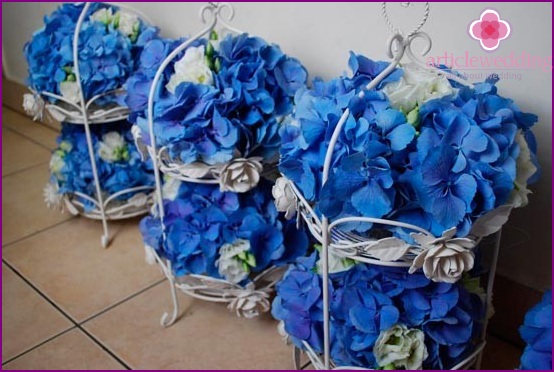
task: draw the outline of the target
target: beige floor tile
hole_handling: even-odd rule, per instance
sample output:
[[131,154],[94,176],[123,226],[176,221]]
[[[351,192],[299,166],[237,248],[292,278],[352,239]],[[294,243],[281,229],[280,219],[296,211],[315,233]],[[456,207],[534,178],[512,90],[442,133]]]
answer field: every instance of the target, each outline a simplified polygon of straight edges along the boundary
[[61,212],[57,210],[49,209],[44,202],[43,189],[49,177],[48,165],[46,164],[28,169],[9,176],[2,179],[2,246],[68,219],[72,218],[71,214]]
[[31,370],[35,369],[46,370],[121,370],[125,368],[78,329],[74,329],[56,338],[3,366],[3,369],[10,370]]
[[74,325],[19,277],[8,267],[2,263],[2,362],[10,359],[53,336],[72,327]]
[[169,310],[170,296],[167,283],[164,282],[84,324],[85,328],[119,357],[134,369],[292,369],[292,349],[283,342],[276,329],[277,323],[267,314],[258,319],[242,319],[227,310],[225,305],[194,300],[178,292],[183,317],[169,328],[162,328],[159,323],[162,311]]
[[2,175],[3,177],[18,171],[40,164],[47,163],[50,161],[51,153],[46,149],[32,142],[11,130],[3,127],[2,130]]
[[110,224],[110,230],[115,236],[110,246],[106,250],[100,246],[101,223],[83,218],[76,218],[72,220],[6,247],[3,251],[3,257],[49,298],[75,320],[80,322],[116,303],[159,281],[162,277],[157,267],[147,265],[144,260],[144,252],[137,219],[124,222],[114,222]]
[[57,131],[39,122],[34,122],[28,117],[22,115],[22,114],[2,106],[2,125],[20,134],[27,137],[49,149],[54,149],[56,146],[56,139],[59,134]]

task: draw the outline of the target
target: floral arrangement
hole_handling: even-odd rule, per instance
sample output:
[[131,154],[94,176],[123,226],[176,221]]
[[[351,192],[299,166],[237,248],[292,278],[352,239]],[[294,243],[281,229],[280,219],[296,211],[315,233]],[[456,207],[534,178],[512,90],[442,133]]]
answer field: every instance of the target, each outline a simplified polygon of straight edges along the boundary
[[[209,38],[197,40],[171,62],[164,72],[155,101],[154,114],[154,127],[157,145],[166,149],[166,156],[170,161],[186,165],[182,170],[185,175],[195,178],[201,178],[213,173],[222,174],[222,190],[243,192],[255,186],[259,180],[258,175],[264,162],[276,162],[280,143],[279,129],[282,119],[293,111],[293,97],[297,90],[304,87],[307,79],[307,72],[299,61],[284,54],[277,45],[269,44],[260,38],[245,34],[221,36],[212,31]],[[132,112],[130,119],[138,124],[144,143],[150,143],[146,115],[148,93],[157,68],[165,58],[181,41],[157,39],[147,43],[141,55],[139,69],[126,83],[127,92],[126,101]],[[233,165],[231,169],[224,169],[224,165],[236,160],[242,163]],[[243,180],[242,185],[235,185],[239,179]]]
[[[135,69],[135,61],[144,45],[158,34],[157,28],[147,25],[135,15],[113,6],[101,3],[92,3],[89,10],[90,14],[83,23],[79,36],[79,65],[84,98],[88,100],[97,95],[119,89]],[[24,46],[24,54],[28,64],[29,78],[28,85],[39,94],[44,91],[63,96],[68,101],[75,103],[81,101],[73,67],[73,38],[77,22],[85,3],[62,4],[54,13],[44,18],[45,26],[34,33],[32,39]],[[41,105],[29,95],[26,99],[26,110],[36,115],[32,108]],[[112,103],[116,98],[107,96],[102,98],[104,103]]]
[[176,276],[191,274],[207,275],[214,278],[222,278],[233,284],[245,285],[250,282],[251,274],[259,273],[272,266],[276,266],[292,262],[298,257],[306,254],[309,239],[302,231],[298,231],[294,222],[286,220],[280,215],[273,204],[269,182],[264,180],[254,189],[246,193],[223,192],[215,185],[182,182],[168,177],[163,187],[165,216],[164,221],[166,238],[162,240],[162,231],[159,216],[147,216],[140,223],[140,229],[146,246],[156,251],[158,256],[168,259]]
[[[453,367],[467,356],[479,335],[484,317],[484,308],[482,299],[473,284],[468,286],[469,290],[461,283],[436,283],[428,279],[421,271],[409,275],[407,268],[394,268],[349,262],[341,270],[330,274],[330,295],[331,358],[337,365],[381,369],[445,369]],[[303,342],[307,343],[317,352],[323,352],[322,283],[316,251],[308,257],[299,258],[276,287],[277,295],[273,302],[272,315],[283,323],[286,334],[297,347],[304,348]]]
[[[123,121],[108,124],[91,126],[90,130],[100,184],[105,195],[112,195],[123,190],[139,186],[154,186],[154,178],[152,166],[150,161],[144,162],[133,144],[133,140],[130,130],[131,124]],[[51,178],[45,189],[45,196],[48,206],[61,206],[62,198],[73,194],[77,192],[94,198],[96,194],[95,185],[88,150],[85,131],[83,126],[62,123],[62,131],[57,141],[59,146],[54,150],[50,163]],[[95,207],[90,201],[77,195],[75,196],[84,206],[87,212]],[[122,201],[131,198],[135,192],[120,194],[116,199]]]
[[[318,213],[322,213],[332,221],[344,217],[358,216],[397,221],[423,229],[431,234],[414,233],[398,226],[357,221],[340,224],[338,228],[375,240],[362,249],[372,257],[384,261],[409,260],[413,262],[410,272],[423,268],[425,275],[434,281],[455,282],[474,265],[474,249],[481,238],[498,231],[507,220],[512,208],[527,205],[529,192],[527,185],[537,179],[538,171],[535,139],[531,130],[538,116],[521,112],[512,101],[498,95],[494,80],[478,83],[472,88],[450,82],[446,77],[408,65],[396,70],[377,86],[377,90],[369,91],[361,98],[356,93],[388,66],[352,53],[349,64],[354,76],[324,82],[316,79],[313,90],[301,89],[295,96],[296,110],[292,119],[281,128],[282,140],[280,170],[287,179],[278,182],[274,195],[280,211],[296,210],[298,201],[288,182],[292,181]],[[331,137],[340,117],[348,107],[349,114],[334,150],[330,175],[322,189],[321,182],[324,159]]]
[[[364,84],[373,79],[384,67],[364,57],[351,54],[350,63],[354,77],[337,79],[328,82],[316,81],[312,90],[300,90],[295,98],[296,110],[292,120],[282,127],[281,172],[296,184],[308,201],[317,202],[317,209],[332,219],[348,216],[360,216],[391,219],[419,226],[430,231],[436,236],[453,227],[457,229],[456,236],[466,236],[471,229],[472,223],[488,212],[504,204],[511,204],[517,207],[527,204],[528,184],[537,179],[536,143],[531,129],[538,116],[521,112],[512,101],[498,95],[494,80],[476,84],[473,89],[453,83],[429,71],[417,70],[409,64],[388,77],[376,91],[367,92],[362,100],[356,96],[360,79]],[[335,126],[346,107],[351,111],[335,149],[332,170],[325,187],[321,189],[321,175],[325,153]],[[372,228],[371,224],[357,224],[343,227],[362,233]],[[392,234],[402,233],[396,229]]]
[[531,309],[528,312],[525,316],[524,323],[519,330],[521,336],[526,343],[526,347],[522,356],[520,369],[529,370],[552,370],[552,294],[550,289],[544,295],[541,301]]

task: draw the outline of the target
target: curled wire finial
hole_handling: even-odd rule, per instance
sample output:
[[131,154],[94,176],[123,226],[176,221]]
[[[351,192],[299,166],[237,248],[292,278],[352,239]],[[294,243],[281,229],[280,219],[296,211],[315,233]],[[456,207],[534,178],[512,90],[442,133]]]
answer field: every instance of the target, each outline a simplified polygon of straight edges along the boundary
[[[230,3],[224,2],[209,2],[208,4],[200,9],[200,17],[203,23],[206,24],[210,23],[216,18],[223,23],[232,21],[234,17],[235,13],[234,9]],[[224,14],[226,9],[228,14]]]
[[[423,26],[426,22],[428,18],[430,10],[429,3],[430,2],[426,2],[423,17],[418,25],[409,33],[407,35],[408,38],[417,33]],[[388,14],[386,7],[386,2],[382,2],[381,6],[382,10],[382,14],[390,30],[394,33],[398,33],[402,34],[401,30],[394,26],[391,21]],[[400,3],[406,9],[411,3]]]

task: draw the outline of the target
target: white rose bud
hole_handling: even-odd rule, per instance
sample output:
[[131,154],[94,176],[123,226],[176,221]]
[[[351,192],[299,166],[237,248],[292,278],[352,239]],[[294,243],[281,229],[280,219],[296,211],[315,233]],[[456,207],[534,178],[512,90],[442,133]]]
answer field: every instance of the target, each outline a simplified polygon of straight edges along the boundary
[[78,82],[69,81],[65,81],[60,83],[60,87],[59,87],[61,95],[67,100],[70,102],[75,103],[79,103],[80,101],[80,94],[79,87],[77,83]]
[[123,136],[116,132],[110,132],[103,135],[102,139],[99,143],[98,155],[102,159],[108,162],[113,162],[121,160],[125,158],[125,154],[126,144]]
[[272,194],[275,200],[275,204],[278,211],[285,212],[285,219],[291,219],[296,215],[297,207],[298,200],[291,187],[288,179],[284,177],[281,177],[276,180],[275,184],[272,189]]
[[130,13],[120,11],[116,13],[116,17],[119,17],[118,30],[121,33],[126,36],[131,36],[137,31],[140,24],[139,21],[138,16]]
[[43,110],[45,105],[44,100],[38,94],[34,94],[26,93],[25,95],[24,93],[23,108],[27,115],[31,116],[34,120],[41,119]]
[[435,238],[422,234],[411,234],[412,237],[422,246],[423,250],[414,260],[409,270],[409,274],[414,272],[421,267],[426,277],[436,282],[454,283],[462,277],[463,273],[472,269],[474,264],[474,255],[472,251],[476,244],[472,239],[464,238],[453,238],[456,232],[456,227],[444,232],[441,238]]
[[242,193],[250,190],[256,186],[260,179],[260,173],[264,170],[261,162],[262,158],[257,157],[247,159],[241,158],[235,159],[223,167],[220,174],[220,190],[223,192],[228,191]]
[[245,270],[243,263],[237,256],[243,252],[248,252],[250,249],[250,241],[242,239],[238,239],[231,244],[225,243],[219,248],[220,257],[216,262],[219,274],[231,283],[239,283],[248,277],[249,271]]
[[174,65],[175,72],[171,76],[169,81],[166,86],[169,91],[174,94],[178,85],[184,82],[189,82],[199,84],[213,85],[213,81],[212,72],[207,63],[205,55],[205,49],[204,45],[199,47],[191,47],[187,48],[185,54],[181,60],[177,61]]
[[421,106],[424,102],[449,95],[455,92],[448,80],[445,76],[436,73],[416,66],[417,65],[409,64],[404,67],[404,73],[401,79],[397,82],[387,84],[384,88],[383,91],[394,108],[408,112],[414,109],[417,105]]
[[424,334],[421,330],[415,329],[409,329],[404,325],[396,325],[385,331],[381,332],[374,346],[373,352],[379,366],[384,367],[392,364],[396,368],[402,368],[408,370],[417,370],[422,368],[422,362],[429,356],[424,341]]
[[113,12],[111,8],[102,8],[104,9],[100,9],[91,15],[90,18],[93,21],[97,21],[102,23],[106,25],[110,24],[113,20]]

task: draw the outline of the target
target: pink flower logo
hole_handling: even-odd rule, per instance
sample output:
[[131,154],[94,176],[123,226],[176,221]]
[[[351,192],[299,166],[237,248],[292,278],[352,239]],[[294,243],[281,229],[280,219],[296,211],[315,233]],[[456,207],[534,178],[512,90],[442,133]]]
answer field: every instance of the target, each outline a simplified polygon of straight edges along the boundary
[[469,27],[469,34],[475,39],[480,41],[482,48],[488,51],[492,51],[498,48],[500,41],[506,39],[510,34],[510,25],[505,21],[500,19],[499,13],[491,9],[487,9],[482,12],[479,20],[476,20],[471,23]]

